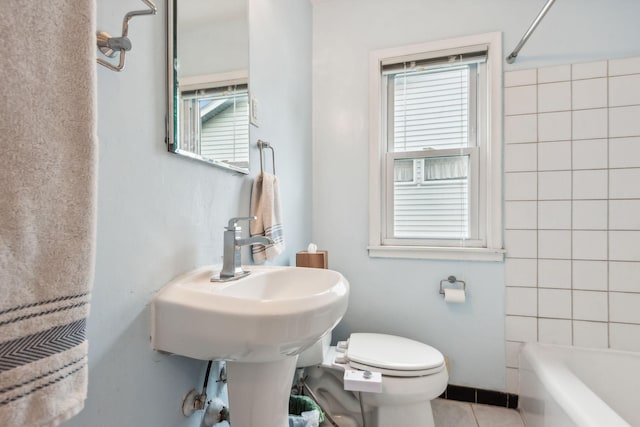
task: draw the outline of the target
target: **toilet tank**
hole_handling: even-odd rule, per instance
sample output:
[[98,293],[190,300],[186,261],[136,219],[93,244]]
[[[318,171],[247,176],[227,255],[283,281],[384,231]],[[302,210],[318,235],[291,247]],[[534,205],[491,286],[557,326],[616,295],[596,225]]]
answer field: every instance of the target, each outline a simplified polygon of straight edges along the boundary
[[332,335],[331,331],[330,331],[309,348],[299,354],[296,367],[300,368],[318,365],[322,364],[325,355],[331,343]]

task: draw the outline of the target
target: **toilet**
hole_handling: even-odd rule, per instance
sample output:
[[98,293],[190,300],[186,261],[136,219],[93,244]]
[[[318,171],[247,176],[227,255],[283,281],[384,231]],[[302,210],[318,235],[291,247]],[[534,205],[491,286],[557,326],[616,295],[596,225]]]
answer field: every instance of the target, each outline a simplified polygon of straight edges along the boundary
[[[299,356],[297,366],[305,368],[305,383],[322,408],[333,418],[340,427],[363,427],[361,412],[365,414],[366,427],[393,427],[398,426],[435,427],[430,402],[444,392],[448,381],[448,374],[443,355],[436,349],[423,343],[399,336],[370,333],[353,333],[346,342],[339,342],[337,346],[330,346],[331,333]],[[345,391],[343,378],[346,369],[381,373],[381,392]],[[328,421],[321,426],[333,426]]]

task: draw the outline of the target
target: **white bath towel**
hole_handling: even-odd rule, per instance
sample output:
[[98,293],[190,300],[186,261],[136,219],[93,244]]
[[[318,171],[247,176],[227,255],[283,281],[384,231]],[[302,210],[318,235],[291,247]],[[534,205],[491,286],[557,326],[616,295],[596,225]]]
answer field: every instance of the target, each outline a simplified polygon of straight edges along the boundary
[[87,388],[87,346],[85,331],[94,266],[97,139],[95,125],[95,0],[2,0],[0,26],[0,135],[3,159],[0,168],[0,297],[0,425],[5,427],[57,426],[83,409]]
[[284,251],[285,245],[280,209],[278,179],[275,175],[267,173],[262,173],[255,178],[252,190],[250,210],[252,215],[258,218],[250,223],[250,232],[251,236],[264,236],[270,238],[275,243],[267,245],[253,245],[252,248],[253,259],[255,263],[262,263],[266,261],[271,260]]

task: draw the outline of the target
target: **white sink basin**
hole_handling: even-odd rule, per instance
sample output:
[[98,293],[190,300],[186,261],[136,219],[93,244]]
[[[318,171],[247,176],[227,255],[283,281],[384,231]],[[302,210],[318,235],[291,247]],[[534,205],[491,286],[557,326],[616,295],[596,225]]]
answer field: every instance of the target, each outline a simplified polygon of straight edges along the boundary
[[172,281],[155,296],[152,303],[152,346],[157,350],[205,360],[226,360],[248,362],[267,362],[281,360],[286,357],[296,355],[314,343],[337,324],[345,313],[348,303],[349,283],[340,273],[329,270],[289,267],[264,267],[250,266],[250,275],[235,281],[216,283],[209,281],[215,268],[207,266],[188,273]]
[[339,322],[347,309],[349,289],[348,281],[339,273],[330,270],[290,267],[262,267],[252,266],[250,275],[231,282],[210,282],[214,267],[204,267],[177,278],[159,291],[152,302],[152,345],[155,350],[206,360],[226,360],[230,411],[234,427],[287,427],[289,395],[298,354],[316,342]]

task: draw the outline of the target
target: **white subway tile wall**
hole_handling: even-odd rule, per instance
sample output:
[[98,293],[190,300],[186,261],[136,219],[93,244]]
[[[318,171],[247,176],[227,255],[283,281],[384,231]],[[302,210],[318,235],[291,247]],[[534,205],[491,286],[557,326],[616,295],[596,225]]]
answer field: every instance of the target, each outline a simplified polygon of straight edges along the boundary
[[516,86],[533,85],[537,83],[537,69],[530,69],[528,70],[516,71],[508,73],[505,73],[504,80],[504,84],[505,88]]
[[572,341],[572,325],[570,320],[540,318],[538,320],[539,334],[539,342],[548,344],[571,345]]
[[608,323],[602,322],[573,321],[573,345],[582,347],[601,348],[608,348],[609,344],[608,335]]
[[587,140],[573,141],[571,145],[572,155],[572,170],[589,169],[606,169],[608,166],[607,162],[608,146],[608,139],[595,139],[593,140]]
[[519,354],[522,348],[523,343],[517,342],[506,342],[506,364],[508,368],[519,368]]
[[[537,286],[540,288],[571,289],[572,278],[571,260],[538,259],[537,261],[538,267],[538,281]],[[536,260],[531,261],[536,262]]]
[[506,362],[508,391],[517,392],[518,356],[523,342],[534,341],[600,348],[640,351],[640,205],[640,57],[505,72],[505,241],[507,256],[505,264],[506,299]]
[[[640,168],[631,168],[627,169],[609,169],[609,187],[610,197],[613,199],[619,198],[620,199],[635,199],[640,198],[640,187],[638,183],[640,179]],[[636,118],[637,120],[640,116],[640,113]]]
[[573,199],[600,199],[607,200],[607,170],[578,170],[573,172],[573,178],[575,182],[573,184]]
[[627,106],[623,107],[609,107],[609,137],[625,137],[640,135],[640,123],[637,119],[640,114],[640,106]]
[[506,370],[506,392],[515,394],[519,393],[519,382],[518,378],[519,370],[516,368],[509,368],[509,366]]
[[[640,293],[640,263],[628,262],[621,262],[611,261],[608,263],[609,291],[628,292],[633,292]],[[528,262],[532,262],[534,260],[527,260]]]
[[595,78],[597,79],[575,80],[572,82],[571,103],[572,110],[599,108],[603,108],[607,107],[607,78]]
[[611,200],[609,203],[609,228],[613,230],[636,230],[640,229],[640,200],[636,199],[632,199],[630,200]]
[[571,155],[571,141],[562,141],[558,142],[538,143],[538,166],[537,170],[542,171],[559,171],[571,169],[572,156]]
[[607,291],[608,276],[607,269],[608,265],[607,261],[598,261],[572,260],[572,289]]
[[[556,83],[538,84],[538,107],[537,112],[541,113],[545,112],[566,111],[571,109],[571,86],[570,82],[560,82]],[[509,114],[508,111],[505,110],[505,114]],[[535,86],[531,86],[535,91]],[[510,90],[514,90],[518,88],[513,88]],[[535,97],[534,99],[534,106],[535,104]]]
[[538,212],[538,223],[536,228],[545,230],[552,229],[567,230],[571,228],[571,201],[566,200],[542,201],[537,202]]
[[511,219],[506,219],[506,227],[513,229],[536,229],[537,227],[536,203],[531,201],[508,201],[506,204],[506,216]]
[[607,292],[597,291],[591,291],[573,290],[573,319],[580,320],[603,321],[608,321],[608,297]]
[[537,341],[537,319],[534,317],[528,317],[507,315],[505,325],[505,334],[507,341],[524,342]]
[[[621,350],[633,351],[640,352],[640,325],[624,323],[609,323],[609,347],[614,349]],[[508,367],[507,371],[509,371]]]
[[607,137],[607,108],[600,108],[598,109],[576,110],[572,111],[572,134],[573,140],[604,138]]
[[567,230],[538,230],[538,258],[553,259],[567,259],[571,257],[571,231]]
[[607,231],[597,231],[575,230],[573,232],[573,250],[572,259],[589,260],[607,260]]
[[538,196],[540,200],[566,200],[571,198],[571,171],[540,171],[538,174]]
[[505,149],[505,171],[510,172],[537,171],[537,144],[533,143],[522,143],[520,144],[509,144]]
[[608,76],[614,76],[634,74],[640,74],[640,57],[634,57],[630,58],[614,59],[608,61]]
[[513,286],[524,287],[531,287],[535,288],[537,283],[537,263],[535,259],[509,258],[505,260],[505,280]]
[[631,106],[640,104],[640,73],[631,75],[610,78],[609,99],[609,107]]
[[640,167],[640,137],[632,137],[630,138],[617,138],[609,140],[609,168],[635,168]]
[[538,316],[542,318],[569,319],[572,317],[572,311],[571,290],[565,289],[538,289]]
[[539,84],[552,82],[567,81],[571,80],[571,65],[562,65],[560,66],[555,66],[540,68],[537,70],[538,76],[538,82]]
[[538,114],[538,142],[567,140],[571,139],[571,111],[563,111],[561,112],[542,113]]
[[505,114],[511,115],[515,115],[536,113],[536,107],[535,86],[531,85],[532,86],[518,86],[505,89]]
[[598,62],[594,62],[574,64],[571,66],[572,72],[572,77],[573,81],[585,79],[590,79],[600,77],[607,77],[607,71],[608,65],[607,61],[600,61]]
[[537,142],[537,115],[535,114],[528,115],[506,116],[505,119],[505,141],[508,143],[516,143]]
[[520,287],[510,287],[506,289],[506,315],[529,316],[537,316],[537,306],[536,289],[534,288]]
[[607,200],[575,200],[573,203],[573,229],[578,230],[607,230],[607,218],[608,214],[607,207]]

